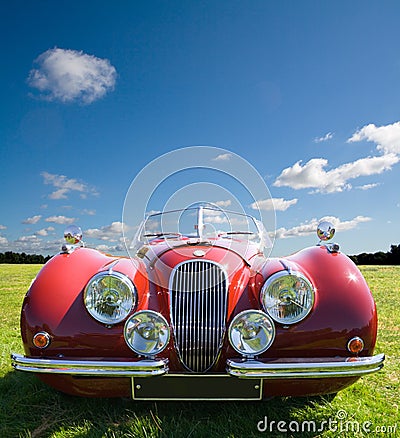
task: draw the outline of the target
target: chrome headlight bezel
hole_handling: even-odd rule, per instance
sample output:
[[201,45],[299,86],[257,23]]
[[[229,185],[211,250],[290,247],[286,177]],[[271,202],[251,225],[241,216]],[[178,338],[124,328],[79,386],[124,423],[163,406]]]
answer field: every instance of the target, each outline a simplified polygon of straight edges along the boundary
[[[287,272],[289,271],[279,271],[268,278],[261,289],[260,298],[263,308],[271,317],[275,321],[284,325],[289,325],[297,323],[305,319],[310,313],[314,305],[315,299],[315,289],[309,278],[302,273],[297,271]],[[285,310],[287,315],[280,316]]]
[[236,351],[242,355],[249,358],[257,356],[266,351],[271,345],[275,338],[275,327],[274,323],[268,314],[260,310],[255,310],[251,309],[243,311],[234,317],[229,326],[228,333],[229,342]]
[[[96,320],[101,323],[108,325],[114,325],[124,321],[134,308],[137,301],[137,292],[135,286],[128,276],[116,271],[103,271],[93,276],[86,285],[83,296],[85,306],[89,314]],[[102,311],[99,307],[103,307]]]
[[150,310],[142,310],[131,315],[127,320],[124,327],[124,338],[126,343],[130,349],[139,355],[151,358],[160,353],[166,348],[170,340],[170,328],[168,323],[164,316],[157,312]]

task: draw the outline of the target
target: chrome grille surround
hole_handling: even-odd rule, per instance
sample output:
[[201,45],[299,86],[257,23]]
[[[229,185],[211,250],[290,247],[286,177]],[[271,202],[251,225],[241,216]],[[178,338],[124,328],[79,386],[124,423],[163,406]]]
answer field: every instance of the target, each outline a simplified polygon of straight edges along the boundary
[[221,265],[213,261],[196,259],[185,261],[177,265],[172,271],[169,283],[171,320],[177,351],[182,364],[191,372],[204,372],[210,369],[216,361],[221,348],[225,330],[228,288],[228,275]]

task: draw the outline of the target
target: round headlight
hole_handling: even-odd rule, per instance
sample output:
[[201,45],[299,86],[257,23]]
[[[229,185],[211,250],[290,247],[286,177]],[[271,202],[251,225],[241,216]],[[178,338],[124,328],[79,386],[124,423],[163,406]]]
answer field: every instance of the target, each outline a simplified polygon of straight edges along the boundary
[[87,309],[91,316],[101,323],[108,324],[115,324],[124,320],[131,311],[136,302],[136,292],[135,287],[129,278],[122,273],[105,271],[97,274],[90,280],[85,289],[84,294],[84,302]]
[[275,334],[275,329],[273,321],[264,312],[256,310],[248,310],[240,313],[235,317],[230,325],[228,333],[229,335],[229,340],[233,348],[242,355],[251,357],[262,353],[268,349],[274,340]]
[[151,357],[159,353],[165,349],[169,341],[170,337],[169,325],[165,318],[158,313],[150,310],[144,310],[134,314],[126,321],[124,331],[124,337],[127,344],[132,350],[138,354]]
[[312,309],[314,301],[314,291],[311,282],[302,274],[297,272],[289,273],[286,271],[280,271],[268,278],[261,291],[261,301],[265,311],[277,322],[284,324],[294,324],[304,319]]

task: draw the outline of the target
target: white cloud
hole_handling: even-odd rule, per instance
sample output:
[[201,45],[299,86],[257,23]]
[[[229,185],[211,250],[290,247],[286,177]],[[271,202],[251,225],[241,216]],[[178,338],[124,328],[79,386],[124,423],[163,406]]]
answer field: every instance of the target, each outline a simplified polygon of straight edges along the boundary
[[[123,228],[123,223],[118,221],[110,223],[110,225],[104,226],[99,229],[97,228],[89,229],[84,232],[84,236],[86,236],[90,238],[97,239],[105,241],[115,242],[119,240],[122,236]],[[127,227],[125,225],[125,232]]]
[[36,235],[28,235],[26,236],[21,236],[16,240],[9,242],[8,248],[11,248],[11,250],[17,252],[21,252],[41,254],[54,254],[60,250],[60,240],[49,242],[51,241],[44,241]]
[[95,246],[94,248],[99,251],[111,254],[122,253],[126,253],[126,247],[123,243],[122,238],[119,242],[114,245],[100,244]]
[[76,220],[75,218],[71,218],[64,216],[60,215],[58,216],[51,216],[45,219],[46,222],[56,223],[57,224],[61,224],[65,225],[74,223]]
[[348,221],[342,221],[338,218],[333,216],[327,216],[318,220],[315,218],[307,222],[294,227],[290,229],[280,228],[276,230],[276,239],[283,239],[292,237],[296,237],[314,234],[316,234],[318,224],[322,221],[329,221],[335,226],[336,232],[341,231],[346,231],[354,228],[358,226],[358,224],[370,221],[371,218],[363,216],[358,216]]
[[[330,170],[325,170],[328,165],[328,160],[324,158],[313,158],[303,165],[301,160],[292,166],[284,169],[275,181],[273,185],[278,187],[285,186],[297,189],[312,188],[317,192],[330,193],[343,191],[352,187],[348,181],[359,177],[375,175],[391,169],[394,165],[400,161],[400,121],[395,123],[378,127],[373,124],[366,125],[353,134],[347,141],[349,143],[358,142],[364,140],[375,142],[377,151],[382,154],[378,156],[371,156],[359,159],[353,162],[346,163]],[[316,142],[325,141],[331,138],[332,134],[328,133],[323,137],[314,139]],[[366,190],[374,187],[377,185],[371,184],[357,187]]]
[[161,210],[151,210],[149,211],[148,211],[144,214],[147,216],[161,213]]
[[41,245],[42,240],[35,235],[30,235],[26,236],[22,236],[17,239],[14,243],[18,245],[19,245],[20,248],[22,244],[25,247],[37,248]]
[[351,187],[348,181],[362,176],[376,175],[391,169],[393,165],[400,161],[400,157],[393,154],[386,154],[386,155],[362,158],[353,162],[347,163],[328,171],[325,170],[328,164],[328,160],[321,158],[315,158],[302,165],[300,160],[292,166],[284,169],[272,185],[279,187],[285,186],[297,189],[311,188],[324,193],[340,192]]
[[58,252],[61,248],[60,241],[59,239],[51,241],[45,241],[41,238],[42,236],[35,234],[33,235],[21,236],[17,239],[13,241],[8,243],[8,249],[17,252],[22,252],[40,254],[54,254]]
[[4,230],[8,228],[7,227],[3,225],[0,224],[0,230]]
[[273,210],[278,211],[286,211],[290,206],[294,205],[299,201],[297,199],[286,200],[282,198],[270,198],[272,199],[259,200],[251,204],[250,207],[255,210],[264,210],[269,211]]
[[54,200],[63,199],[67,199],[66,193],[68,193],[68,190],[66,189],[59,189],[49,195],[48,198]]
[[222,215],[217,215],[213,214],[209,215],[208,212],[206,216],[204,216],[204,223],[210,223],[217,224],[228,223],[228,219],[226,216]]
[[230,153],[223,153],[225,154],[221,154],[214,158],[213,157],[213,161],[226,161],[231,159],[232,158],[232,154]]
[[40,215],[34,215],[36,216],[29,217],[23,221],[21,222],[24,224],[35,224],[40,221],[40,220],[42,216]]
[[98,251],[105,252],[109,252],[111,248],[109,245],[101,244],[99,245],[97,245],[96,248]]
[[373,183],[369,184],[366,184],[361,186],[357,186],[356,189],[362,190],[366,191],[364,190],[369,190],[376,187],[380,185],[379,183]]
[[48,233],[46,229],[42,229],[35,232],[36,237],[37,236],[47,236],[48,234]]
[[364,140],[375,142],[377,145],[377,149],[385,154],[400,154],[400,122],[395,122],[395,123],[378,127],[372,123],[365,126],[352,135],[347,141],[348,143],[357,142]]
[[97,191],[92,187],[90,187],[87,183],[79,181],[73,178],[68,178],[64,175],[53,174],[44,171],[40,174],[44,179],[44,184],[51,185],[57,189],[48,196],[49,199],[57,200],[58,199],[67,199],[67,195],[72,191],[76,191],[80,193],[81,198],[86,198],[86,194],[98,195]]
[[51,226],[50,227],[44,228],[35,232],[35,236],[47,236],[49,232],[51,232],[55,230],[55,228]]
[[103,59],[78,51],[55,48],[48,50],[40,55],[35,61],[37,68],[31,69],[28,79],[28,84],[39,91],[41,97],[48,100],[57,100],[63,102],[69,102],[78,101],[89,104],[103,97],[109,90],[113,90],[116,80],[116,70],[107,59]]
[[0,236],[0,247],[3,247],[8,246],[9,243],[6,237],[2,236]]
[[228,207],[231,205],[231,200],[227,199],[229,200],[223,200],[217,201],[214,203],[218,206],[223,208]]
[[[205,210],[204,213],[205,215],[210,216],[218,216],[224,214],[224,211],[221,209],[214,209],[216,210],[211,209],[209,210]],[[196,216],[196,212],[195,214],[191,214],[191,215]]]
[[92,209],[85,209],[81,212],[86,215],[92,216],[96,215],[96,210]]
[[327,141],[333,138],[333,134],[330,132],[329,132],[324,136],[320,137],[316,137],[314,140],[315,143],[319,143]]

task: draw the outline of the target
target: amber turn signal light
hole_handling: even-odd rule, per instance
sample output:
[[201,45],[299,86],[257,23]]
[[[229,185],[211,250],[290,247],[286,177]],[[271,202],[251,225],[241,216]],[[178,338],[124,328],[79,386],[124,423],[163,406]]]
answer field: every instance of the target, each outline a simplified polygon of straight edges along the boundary
[[364,346],[364,341],[359,337],[354,337],[348,342],[347,347],[350,353],[357,354],[359,353],[363,350]]
[[45,332],[39,332],[35,334],[33,338],[33,343],[37,348],[42,349],[47,348],[50,343],[51,339],[49,334]]

